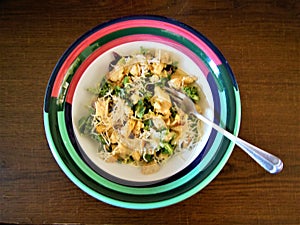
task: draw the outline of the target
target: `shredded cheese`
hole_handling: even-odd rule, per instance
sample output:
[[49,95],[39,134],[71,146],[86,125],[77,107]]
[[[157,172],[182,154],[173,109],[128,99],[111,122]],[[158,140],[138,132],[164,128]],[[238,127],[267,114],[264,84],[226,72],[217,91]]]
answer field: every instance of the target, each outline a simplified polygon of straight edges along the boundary
[[[160,163],[170,156],[162,156],[162,149],[167,148],[172,144],[175,149],[171,150],[172,154],[176,154],[185,150],[194,148],[195,144],[199,141],[201,123],[192,119],[180,109],[180,107],[171,102],[170,96],[158,85],[162,78],[166,78],[167,71],[165,69],[167,63],[173,63],[169,55],[157,50],[154,57],[148,54],[137,54],[132,56],[122,57],[116,65],[111,65],[113,69],[107,77],[112,86],[104,96],[100,97],[94,102],[95,112],[92,116],[92,129],[91,133],[94,135],[100,135],[103,140],[101,144],[105,144],[104,151],[100,151],[99,153],[103,159],[113,162],[120,158],[126,162],[133,160],[135,165],[146,165],[151,158],[156,163]],[[147,107],[143,105],[136,106],[140,101],[144,102],[145,96],[149,96],[146,104],[151,104],[152,108],[144,114],[144,110],[141,115],[135,107]],[[181,78],[177,73],[176,78],[181,86],[186,85],[185,79]],[[171,119],[171,107],[175,107],[177,111],[176,116]],[[124,91],[120,94],[115,94],[114,89],[112,89],[117,86]],[[152,125],[145,129],[145,122],[150,120]],[[191,82],[195,82],[192,78]]]

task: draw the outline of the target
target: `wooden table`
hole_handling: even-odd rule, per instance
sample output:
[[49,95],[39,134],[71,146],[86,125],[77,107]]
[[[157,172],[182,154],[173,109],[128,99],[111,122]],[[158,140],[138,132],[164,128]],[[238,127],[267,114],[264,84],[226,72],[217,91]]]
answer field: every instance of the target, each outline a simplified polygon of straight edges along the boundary
[[[4,1],[0,1],[0,78],[0,145],[1,155],[0,222],[9,223],[43,224],[62,223],[89,224],[266,224],[300,224],[300,133],[299,129],[300,49],[299,43],[300,31],[300,1],[223,1],[199,1],[195,0],[169,1],[47,1]],[[48,147],[44,131],[42,115],[45,89],[52,70],[62,53],[77,37],[98,24],[113,18],[133,14],[155,14],[175,18],[197,29],[209,38],[222,52],[230,64],[239,84],[242,106],[242,121],[240,136],[282,158],[285,164],[283,171],[277,175],[271,175],[263,170],[239,149],[235,148],[231,158],[216,179],[200,192],[180,203],[164,208],[144,211],[118,208],[101,202],[85,194],[66,177],[56,163]]]

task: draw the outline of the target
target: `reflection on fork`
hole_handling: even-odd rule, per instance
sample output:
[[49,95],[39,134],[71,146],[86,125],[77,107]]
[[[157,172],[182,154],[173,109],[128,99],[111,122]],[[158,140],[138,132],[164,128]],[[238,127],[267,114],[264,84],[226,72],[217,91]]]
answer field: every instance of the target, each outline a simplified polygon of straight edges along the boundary
[[195,115],[199,119],[216,130],[227,138],[233,142],[243,150],[251,157],[261,166],[267,171],[272,174],[279,173],[283,168],[283,162],[277,157],[255,146],[236,136],[214,123],[199,113],[198,113],[192,100],[187,96],[181,92],[169,87],[165,87],[165,90],[170,94],[172,99],[185,113]]

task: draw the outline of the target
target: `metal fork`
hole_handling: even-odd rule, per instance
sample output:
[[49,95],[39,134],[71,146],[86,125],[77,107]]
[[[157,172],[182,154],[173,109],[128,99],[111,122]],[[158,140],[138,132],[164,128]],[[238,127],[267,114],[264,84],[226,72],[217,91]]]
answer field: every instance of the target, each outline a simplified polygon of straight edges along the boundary
[[192,114],[202,121],[216,130],[227,138],[233,142],[248,154],[252,158],[262,167],[271,174],[275,174],[280,172],[283,168],[283,162],[277,157],[251,144],[232,134],[226,130],[211,121],[199,113],[197,111],[193,102],[189,97],[182,93],[174,89],[165,86],[165,89],[170,95],[174,102],[177,103],[184,112],[188,114]]

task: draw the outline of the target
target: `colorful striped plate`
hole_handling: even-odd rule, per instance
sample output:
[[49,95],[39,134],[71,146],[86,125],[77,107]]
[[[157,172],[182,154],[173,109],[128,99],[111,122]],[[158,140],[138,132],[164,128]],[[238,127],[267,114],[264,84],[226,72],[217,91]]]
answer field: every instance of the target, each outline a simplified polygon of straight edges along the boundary
[[[177,55],[179,60],[179,66],[189,73],[197,75],[199,83],[202,87],[207,98],[208,108],[206,116],[210,117],[216,123],[237,135],[239,129],[241,108],[238,87],[228,63],[217,48],[201,34],[189,26],[169,18],[154,16],[131,16],[116,19],[97,26],[82,36],[69,47],[59,60],[52,73],[46,91],[44,103],[44,123],[46,135],[52,154],[63,171],[77,186],[90,195],[106,203],[121,207],[139,209],[146,209],[162,207],[177,203],[193,195],[205,187],[221,170],[227,161],[233,149],[234,144],[215,131],[206,126],[206,135],[195,151],[189,154],[185,163],[180,167],[168,167],[159,174],[147,177],[139,176],[136,170],[119,173],[120,169],[110,165],[103,166],[92,150],[87,150],[90,143],[78,135],[78,131],[76,126],[78,118],[82,113],[80,108],[87,98],[84,93],[85,88],[99,81],[107,69],[106,65],[111,61],[111,52],[116,51],[123,55],[141,47],[166,49]],[[98,76],[91,76],[95,72],[99,73],[99,66],[104,68],[103,73]]]

